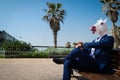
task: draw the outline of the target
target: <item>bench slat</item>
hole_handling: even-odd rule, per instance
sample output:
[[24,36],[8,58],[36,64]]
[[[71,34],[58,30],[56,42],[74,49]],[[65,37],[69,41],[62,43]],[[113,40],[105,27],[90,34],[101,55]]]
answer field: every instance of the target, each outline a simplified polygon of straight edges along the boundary
[[120,77],[118,75],[114,74],[102,74],[92,73],[88,73],[82,72],[84,73],[79,73],[83,76],[84,76],[90,80],[120,80]]
[[120,70],[119,65],[120,67],[120,49],[113,49],[111,53],[110,54],[112,60],[112,64],[114,69]]

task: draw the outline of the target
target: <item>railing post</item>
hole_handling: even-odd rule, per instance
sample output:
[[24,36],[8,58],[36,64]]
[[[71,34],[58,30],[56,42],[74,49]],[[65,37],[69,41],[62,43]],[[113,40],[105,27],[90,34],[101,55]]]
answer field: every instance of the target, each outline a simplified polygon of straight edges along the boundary
[[5,56],[5,50],[3,50],[3,55],[5,59],[6,54]]

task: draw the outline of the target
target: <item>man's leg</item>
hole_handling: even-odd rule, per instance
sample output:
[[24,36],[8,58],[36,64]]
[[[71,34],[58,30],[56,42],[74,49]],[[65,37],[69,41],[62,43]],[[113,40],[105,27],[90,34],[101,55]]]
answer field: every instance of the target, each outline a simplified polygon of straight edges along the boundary
[[[94,58],[88,55],[88,53],[85,53],[83,50],[80,50],[79,48],[76,48],[69,53],[69,55],[65,58],[71,61],[70,61],[75,63],[78,64],[77,66],[73,66],[74,69],[78,68],[77,66],[79,66],[79,69],[80,71],[87,71],[87,72],[99,72],[99,68],[98,65],[95,60],[93,59]],[[79,64],[78,63],[79,63]]]
[[82,64],[81,66],[78,60],[76,60],[77,56],[78,55],[82,54],[80,53],[80,49],[79,48],[75,48],[75,49],[71,51],[65,59],[64,62],[64,67],[63,71],[64,69],[63,74],[63,80],[70,80],[72,72],[72,69],[79,69],[81,67],[82,70]]
[[[81,49],[77,48],[76,48],[72,50],[66,57],[67,58],[53,58],[53,62],[57,64],[64,64],[65,59],[73,59],[73,57],[75,61],[75,58],[79,56],[80,52],[79,50]],[[75,54],[74,55],[74,53],[75,53]]]
[[71,70],[73,69],[77,69],[81,71],[96,72],[97,72],[99,68],[98,67],[94,59],[88,55],[83,51],[78,48],[76,48],[70,52],[66,58],[64,64],[63,79],[64,80],[70,80],[71,76]]
[[65,60],[64,63],[64,65],[63,69],[64,67],[63,72],[63,80],[70,80],[71,76],[73,73],[72,69],[77,69],[82,71],[83,69],[84,71],[84,68],[78,60],[75,60],[74,62],[70,60]]
[[64,68],[63,71],[64,69],[63,74],[63,80],[70,80],[71,76],[71,72],[72,68],[71,70],[71,64],[69,60],[65,60],[64,64]]

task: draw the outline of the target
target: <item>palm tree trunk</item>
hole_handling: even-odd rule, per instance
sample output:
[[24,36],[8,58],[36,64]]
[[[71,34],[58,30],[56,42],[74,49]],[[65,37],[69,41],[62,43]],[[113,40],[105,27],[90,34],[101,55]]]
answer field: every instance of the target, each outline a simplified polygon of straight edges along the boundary
[[53,32],[54,34],[54,47],[57,48],[57,32]]
[[118,48],[119,44],[119,39],[117,35],[117,25],[116,27],[115,23],[113,23],[112,31],[112,35],[113,35],[115,41],[114,44],[114,48]]

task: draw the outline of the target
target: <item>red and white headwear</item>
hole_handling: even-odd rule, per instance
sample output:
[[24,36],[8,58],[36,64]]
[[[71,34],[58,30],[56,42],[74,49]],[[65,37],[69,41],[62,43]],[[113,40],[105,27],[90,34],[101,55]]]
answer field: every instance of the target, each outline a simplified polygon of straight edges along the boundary
[[108,29],[106,23],[107,19],[105,19],[103,20],[102,18],[98,20],[97,23],[94,24],[90,29],[94,35],[94,33],[95,33],[99,35],[100,36],[104,36],[102,35],[108,34]]

